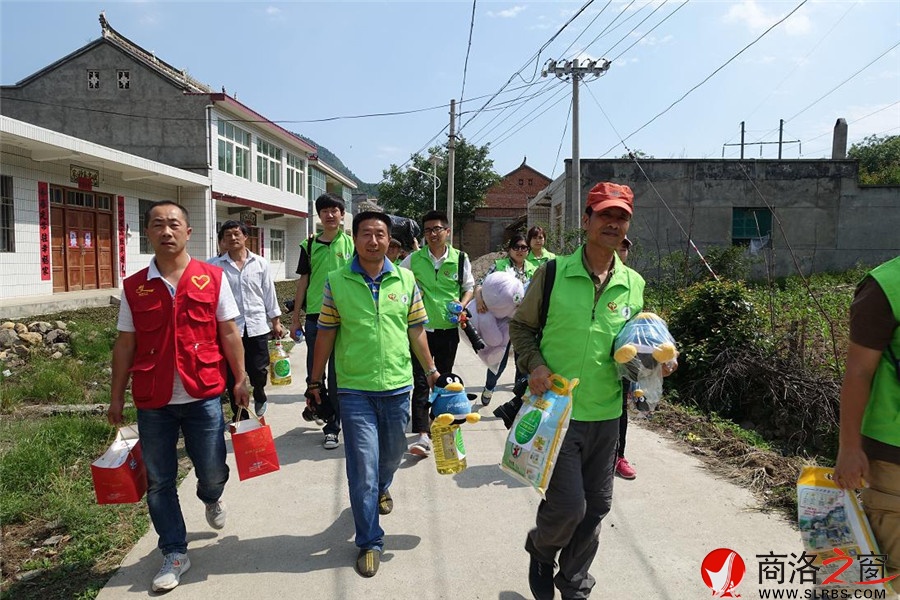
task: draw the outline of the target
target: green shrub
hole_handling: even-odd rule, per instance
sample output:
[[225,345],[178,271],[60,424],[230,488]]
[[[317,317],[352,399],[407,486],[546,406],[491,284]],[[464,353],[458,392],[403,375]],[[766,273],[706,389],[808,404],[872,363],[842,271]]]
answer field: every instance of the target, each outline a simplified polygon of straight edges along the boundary
[[702,395],[695,394],[694,383],[713,375],[713,363],[718,355],[730,349],[758,345],[762,342],[761,323],[745,285],[739,282],[721,281],[709,281],[691,286],[681,294],[678,305],[673,308],[668,319],[669,328],[680,349],[679,368],[669,379],[683,398],[692,398],[703,410],[714,410],[728,416],[732,407],[705,406]]

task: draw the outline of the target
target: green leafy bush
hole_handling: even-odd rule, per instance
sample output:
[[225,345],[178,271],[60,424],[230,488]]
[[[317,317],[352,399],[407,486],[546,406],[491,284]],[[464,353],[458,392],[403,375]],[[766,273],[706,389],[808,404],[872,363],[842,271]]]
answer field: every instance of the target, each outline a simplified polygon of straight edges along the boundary
[[670,313],[668,322],[669,328],[680,349],[679,368],[670,378],[682,398],[692,398],[701,409],[730,416],[733,406],[709,406],[704,400],[705,396],[694,388],[696,383],[713,375],[715,359],[723,352],[731,349],[761,344],[764,339],[761,335],[761,323],[746,287],[743,283],[728,281],[709,281],[691,286],[681,294],[679,303]]

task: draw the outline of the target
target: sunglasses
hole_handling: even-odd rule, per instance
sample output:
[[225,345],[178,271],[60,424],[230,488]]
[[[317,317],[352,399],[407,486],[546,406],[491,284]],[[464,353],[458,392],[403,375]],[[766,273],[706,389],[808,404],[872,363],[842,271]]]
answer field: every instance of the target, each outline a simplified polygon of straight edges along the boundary
[[522,245],[516,245],[511,248],[512,250],[519,251],[525,251],[529,250],[528,246]]

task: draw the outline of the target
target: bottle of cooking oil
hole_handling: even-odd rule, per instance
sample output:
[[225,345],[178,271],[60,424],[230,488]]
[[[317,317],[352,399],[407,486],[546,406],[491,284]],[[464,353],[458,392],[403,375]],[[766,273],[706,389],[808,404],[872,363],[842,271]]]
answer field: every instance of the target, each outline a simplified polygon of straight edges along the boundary
[[273,385],[287,385],[291,383],[291,367],[289,357],[287,353],[284,349],[280,340],[276,340],[274,347],[270,352],[270,380]]
[[467,466],[465,450],[460,426],[455,424],[441,425],[436,422],[431,426],[431,433],[436,467],[439,474],[455,474],[465,470]]

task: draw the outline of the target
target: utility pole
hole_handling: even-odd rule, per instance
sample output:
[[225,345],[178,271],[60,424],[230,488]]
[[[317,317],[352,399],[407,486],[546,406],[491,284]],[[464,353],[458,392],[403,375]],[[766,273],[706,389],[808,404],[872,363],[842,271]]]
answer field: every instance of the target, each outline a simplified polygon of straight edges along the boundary
[[455,134],[455,112],[456,100],[452,99],[450,105],[450,119],[449,132],[448,155],[447,194],[447,213],[450,232],[450,243],[453,244],[454,222],[454,199],[455,167],[455,147],[456,143]]
[[550,59],[545,65],[542,71],[542,76],[554,75],[562,80],[570,76],[573,84],[572,99],[572,190],[569,204],[572,216],[572,223],[577,226],[580,216],[583,212],[580,164],[579,135],[579,83],[587,77],[598,78],[608,70],[611,62],[604,58],[594,59],[576,58],[571,60],[558,60]]

